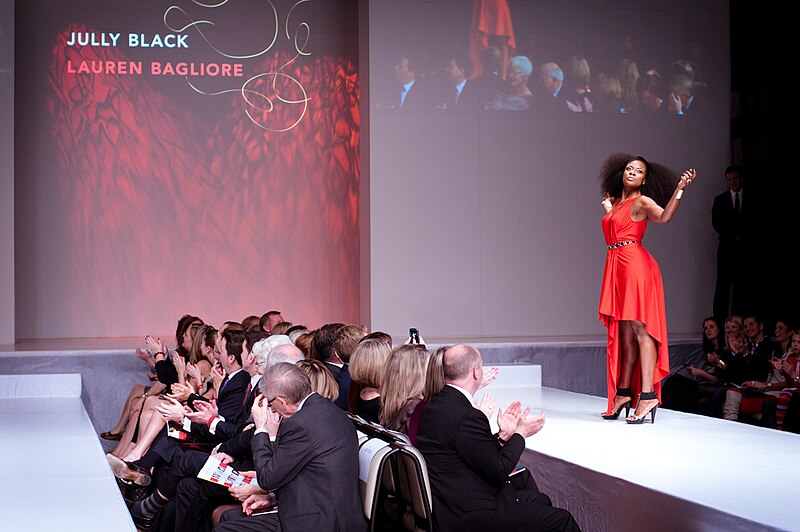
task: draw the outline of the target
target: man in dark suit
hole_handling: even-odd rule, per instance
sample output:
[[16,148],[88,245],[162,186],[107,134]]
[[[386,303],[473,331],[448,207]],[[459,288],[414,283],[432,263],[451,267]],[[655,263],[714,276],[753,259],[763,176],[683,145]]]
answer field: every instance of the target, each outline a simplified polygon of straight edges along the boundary
[[[303,353],[293,344],[275,338],[281,335],[270,336],[267,340],[253,342],[254,338],[248,332],[248,339],[243,349],[245,370],[251,375],[252,391],[245,399],[246,417],[238,424],[222,421],[217,424],[214,436],[221,443],[209,452],[190,450],[178,457],[162,477],[156,490],[145,500],[132,505],[131,513],[135,523],[142,530],[149,529],[155,524],[158,513],[166,506],[169,519],[174,515],[175,532],[187,531],[198,532],[210,529],[210,514],[216,505],[236,503],[235,494],[230,492],[223,486],[197,479],[197,475],[211,454],[231,465],[240,472],[253,470],[251,442],[254,430],[251,409],[255,398],[260,396],[261,388],[257,385],[261,377],[260,370],[280,361],[289,361],[293,363],[303,358]],[[180,404],[174,403],[160,410],[162,414],[171,421],[180,422],[184,416],[190,416],[201,425],[207,425],[211,419],[200,417],[208,414],[203,411],[186,414]],[[267,352],[263,351],[271,344],[276,345]]]
[[717,275],[713,306],[714,316],[723,321],[731,314],[741,315],[752,312],[758,312],[764,310],[758,308],[759,275],[755,270],[755,261],[763,258],[762,253],[754,247],[757,243],[757,232],[755,225],[758,221],[755,198],[749,192],[745,200],[743,169],[737,166],[729,166],[725,171],[725,178],[728,190],[716,196],[712,206],[712,225],[719,238],[717,253]]
[[523,413],[517,401],[498,416],[499,434],[493,436],[487,417],[474,406],[472,398],[483,378],[482,360],[477,349],[470,345],[460,344],[449,348],[442,359],[446,386],[429,401],[422,413],[417,438],[417,446],[426,460],[433,496],[434,519],[440,531],[530,530],[545,531],[565,530],[578,531],[579,527],[569,512],[552,506],[549,497],[539,492],[534,480],[527,472],[510,477],[525,447],[525,439],[542,429],[545,414],[528,418],[528,409]]
[[541,113],[559,113],[567,109],[563,89],[564,76],[563,71],[557,63],[553,62],[548,62],[541,65],[538,72],[538,83],[537,90],[533,91],[534,96],[533,103],[535,109]]
[[[510,93],[510,88],[508,84],[499,74],[503,60],[501,51],[496,46],[490,46],[483,49],[480,57],[483,73],[476,77],[467,81],[460,93],[457,109],[468,112],[474,112],[493,109],[497,109],[499,103],[503,96]],[[462,59],[462,65],[467,60]],[[466,76],[470,74],[465,71]]]
[[[240,510],[228,510],[215,532],[235,531],[280,530],[284,532],[331,531],[361,532],[367,529],[362,509],[358,476],[359,471],[357,438],[354,426],[344,412],[327,399],[313,392],[307,375],[295,365],[283,362],[266,369],[261,381],[262,396],[254,405],[252,411],[256,429],[251,441],[258,483],[265,490],[277,492],[279,512],[245,516]],[[243,502],[244,514],[254,514],[275,502],[269,494],[254,494]]]
[[348,400],[351,380],[349,372],[349,364],[342,360],[337,353],[335,349],[335,341],[337,333],[346,326],[341,323],[330,323],[322,326],[315,332],[312,342],[312,347],[313,357],[324,363],[326,368],[330,371],[336,381],[339,388],[339,394],[335,403],[344,410],[348,410]]

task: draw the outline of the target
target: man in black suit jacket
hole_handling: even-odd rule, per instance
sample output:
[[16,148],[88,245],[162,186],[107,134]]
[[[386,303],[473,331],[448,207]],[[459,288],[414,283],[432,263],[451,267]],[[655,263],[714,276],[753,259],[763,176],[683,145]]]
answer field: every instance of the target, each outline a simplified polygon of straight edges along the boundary
[[[244,515],[236,509],[226,512],[215,532],[262,530],[280,530],[284,532],[331,531],[361,532],[367,529],[362,509],[359,482],[358,446],[355,428],[344,412],[327,399],[313,392],[307,375],[295,365],[283,362],[265,369],[261,384],[262,396],[252,409],[256,430],[252,440],[253,454],[259,487],[277,492],[278,514]],[[269,494],[251,495],[242,505],[246,513],[254,513],[273,502]]]
[[763,252],[756,248],[758,239],[756,226],[758,222],[757,203],[749,191],[745,199],[743,170],[737,166],[729,166],[725,171],[725,178],[728,190],[716,196],[712,206],[712,225],[719,238],[717,253],[717,275],[713,306],[714,316],[723,321],[731,314],[741,315],[764,310],[756,308],[759,298],[758,294],[759,276],[754,268],[756,260],[763,260]]
[[445,385],[442,391],[431,399],[422,412],[417,438],[417,446],[426,460],[433,496],[433,515],[439,531],[532,530],[543,531],[580,530],[569,511],[553,507],[548,497],[538,491],[534,479],[525,473],[509,478],[525,448],[525,439],[542,429],[545,414],[528,418],[528,411],[521,412],[520,402],[516,402],[498,416],[499,434],[493,435],[486,415],[474,407],[472,397],[483,379],[482,361],[478,349],[461,343],[448,349],[443,358]]
[[481,60],[483,73],[476,77],[467,81],[460,93],[457,109],[467,112],[474,112],[486,110],[497,109],[499,103],[503,96],[510,93],[510,85],[498,75],[502,65],[502,54],[496,46],[489,46],[481,51]]

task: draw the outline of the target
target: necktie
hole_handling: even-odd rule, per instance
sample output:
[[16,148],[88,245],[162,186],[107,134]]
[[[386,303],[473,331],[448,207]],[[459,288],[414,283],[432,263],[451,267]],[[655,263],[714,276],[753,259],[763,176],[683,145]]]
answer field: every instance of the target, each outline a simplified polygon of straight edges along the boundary
[[403,87],[402,91],[401,89],[400,102],[400,107],[403,107],[405,98],[406,98],[407,91],[405,87]]
[[220,388],[220,392],[222,391],[228,382],[228,377],[227,374],[221,383]]
[[249,382],[248,383],[245,394],[243,400],[242,405],[243,407],[246,403],[248,398],[252,390],[252,384],[253,383]]
[[740,200],[739,193],[737,192],[735,193],[734,202],[734,208],[736,213],[740,213]]

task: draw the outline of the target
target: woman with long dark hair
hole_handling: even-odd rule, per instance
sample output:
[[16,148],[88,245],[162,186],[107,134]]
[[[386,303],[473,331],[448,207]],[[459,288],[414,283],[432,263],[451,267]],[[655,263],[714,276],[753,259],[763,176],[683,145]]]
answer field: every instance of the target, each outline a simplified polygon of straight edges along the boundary
[[[616,153],[605,161],[600,176],[602,186],[604,215],[602,224],[607,250],[599,307],[599,317],[607,329],[607,364],[608,404],[603,419],[616,419],[624,407],[627,415],[637,392],[639,392],[634,414],[626,417],[628,423],[641,424],[649,413],[653,423],[659,402],[660,382],[670,373],[663,285],[658,264],[642,245],[648,221],[667,224],[675,215],[686,186],[697,177],[694,169],[686,170],[677,182],[674,173],[664,166],[650,163],[642,157]],[[671,195],[665,193],[673,187]]]

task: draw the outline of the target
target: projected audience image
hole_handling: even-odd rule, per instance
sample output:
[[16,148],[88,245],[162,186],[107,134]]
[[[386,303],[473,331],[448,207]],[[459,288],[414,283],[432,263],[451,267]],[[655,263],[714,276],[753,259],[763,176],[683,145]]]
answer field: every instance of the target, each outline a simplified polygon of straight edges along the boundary
[[583,8],[579,17],[574,9],[539,6],[530,2],[509,2],[505,0],[476,0],[471,3],[427,5],[423,8],[413,3],[404,3],[381,10],[380,2],[375,8],[376,17],[407,17],[406,32],[393,36],[392,44],[380,50],[383,82],[373,93],[373,108],[412,112],[473,113],[483,111],[523,111],[537,113],[580,113],[662,115],[684,116],[697,111],[708,83],[702,72],[703,36],[683,40],[684,25],[675,23],[675,34],[662,36],[649,32],[658,25],[650,23],[653,12],[641,10],[626,10],[615,13],[600,6]]

